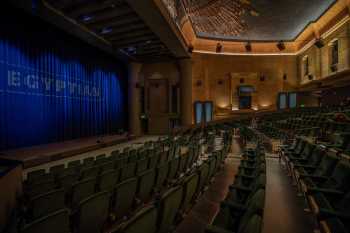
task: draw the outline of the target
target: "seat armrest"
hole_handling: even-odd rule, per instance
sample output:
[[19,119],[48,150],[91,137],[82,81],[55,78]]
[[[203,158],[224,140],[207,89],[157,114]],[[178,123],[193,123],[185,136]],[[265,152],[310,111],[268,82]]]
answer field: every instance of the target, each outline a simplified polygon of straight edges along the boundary
[[231,190],[235,189],[243,191],[247,191],[248,192],[252,191],[252,189],[244,186],[238,185],[230,185],[229,188]]
[[313,193],[320,192],[325,194],[339,196],[339,197],[344,195],[344,192],[339,191],[334,189],[316,188],[308,188],[308,192]]
[[219,227],[212,225],[208,225],[205,230],[205,233],[234,233],[232,232],[227,230],[220,227]]
[[316,201],[313,196],[309,195],[308,194],[308,199],[310,207],[311,207],[312,211],[315,215],[318,215],[320,211],[320,209]]
[[231,201],[225,201],[221,203],[221,206],[226,206],[230,208],[231,209],[237,210],[240,211],[244,211],[246,210],[246,206],[241,204],[236,203]]
[[236,174],[236,177],[240,177],[248,179],[255,179],[256,177],[257,176],[252,176],[240,174]]

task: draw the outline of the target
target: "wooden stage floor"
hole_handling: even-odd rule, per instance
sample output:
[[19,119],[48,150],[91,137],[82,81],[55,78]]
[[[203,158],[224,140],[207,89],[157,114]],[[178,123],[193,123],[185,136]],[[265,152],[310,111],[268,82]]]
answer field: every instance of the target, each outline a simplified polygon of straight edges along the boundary
[[23,162],[24,168],[28,168],[54,161],[59,160],[77,155],[83,153],[127,142],[136,138],[134,136],[128,137],[127,133],[122,135],[110,135],[91,137],[87,138],[83,138],[67,141],[36,146],[5,151],[0,151],[0,158],[4,158],[13,160],[17,160]]

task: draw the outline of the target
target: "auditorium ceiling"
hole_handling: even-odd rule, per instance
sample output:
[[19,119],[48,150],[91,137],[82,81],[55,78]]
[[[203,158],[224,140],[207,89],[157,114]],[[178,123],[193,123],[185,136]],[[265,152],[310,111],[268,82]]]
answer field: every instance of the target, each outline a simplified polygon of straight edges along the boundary
[[[204,38],[220,40],[259,41],[292,41],[305,29],[307,25],[316,20],[336,2],[336,0],[234,0],[163,0],[176,21],[180,22],[183,16],[187,15],[198,38]],[[212,17],[212,21],[207,19]],[[212,29],[209,24],[213,25]]]
[[90,32],[110,45],[114,51],[125,54],[136,61],[148,61],[170,59],[174,58],[175,56],[153,31],[130,5],[126,0],[44,0],[47,7],[52,8],[77,24],[84,30]]

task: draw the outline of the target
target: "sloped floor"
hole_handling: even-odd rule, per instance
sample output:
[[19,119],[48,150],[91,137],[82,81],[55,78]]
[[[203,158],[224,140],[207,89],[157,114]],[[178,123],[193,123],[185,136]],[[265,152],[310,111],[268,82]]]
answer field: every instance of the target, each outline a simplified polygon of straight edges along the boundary
[[227,159],[223,171],[219,172],[216,176],[213,182],[206,191],[203,195],[198,201],[189,213],[176,229],[176,233],[200,233],[205,231],[205,227],[212,222],[220,208],[220,202],[225,198],[228,191],[228,186],[233,183],[236,172],[239,165],[239,161],[236,157],[241,154],[241,148],[240,144],[238,140],[234,139],[232,146],[232,152]]
[[[297,197],[295,188],[291,184],[290,180],[276,158],[267,158],[267,177],[266,196],[263,233],[313,233],[313,218],[303,211],[304,207],[302,198]],[[233,183],[236,172],[239,165],[239,159],[236,158],[241,152],[240,142],[234,138],[233,145],[233,152],[227,160],[223,171],[216,176],[214,181],[177,228],[175,233],[204,233],[206,225],[210,224],[215,217],[220,207],[220,203],[225,197],[227,193],[229,185]]]
[[303,197],[297,197],[296,188],[292,186],[290,177],[288,177],[276,158],[266,158],[267,168],[267,177],[266,196],[263,233],[309,233],[313,232],[313,220],[312,216],[304,211]]

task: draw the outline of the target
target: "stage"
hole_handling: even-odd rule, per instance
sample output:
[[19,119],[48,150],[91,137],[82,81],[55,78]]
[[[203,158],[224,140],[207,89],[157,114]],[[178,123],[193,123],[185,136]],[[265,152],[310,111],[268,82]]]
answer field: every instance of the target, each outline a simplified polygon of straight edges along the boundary
[[0,158],[15,160],[22,162],[25,169],[62,159],[74,156],[80,154],[99,149],[116,145],[118,144],[127,142],[136,138],[135,136],[129,136],[126,134],[121,135],[109,135],[84,138],[73,140],[36,146],[5,151],[0,151]]

